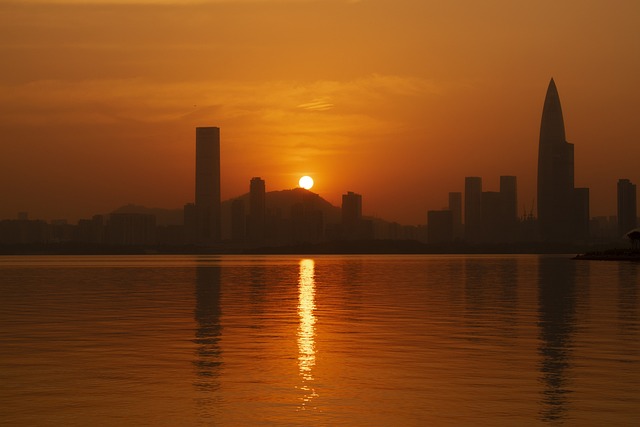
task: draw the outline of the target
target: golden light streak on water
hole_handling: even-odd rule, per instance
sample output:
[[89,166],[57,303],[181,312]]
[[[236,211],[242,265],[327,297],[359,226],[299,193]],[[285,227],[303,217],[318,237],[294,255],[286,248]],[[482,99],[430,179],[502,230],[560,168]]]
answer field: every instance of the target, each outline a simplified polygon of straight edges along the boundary
[[316,361],[315,340],[315,325],[316,319],[314,314],[315,306],[315,286],[314,269],[315,265],[313,259],[302,259],[299,264],[300,268],[299,273],[299,302],[298,306],[299,324],[297,337],[298,349],[298,359],[299,373],[302,379],[302,384],[299,388],[304,391],[304,395],[302,399],[302,410],[317,394],[311,384],[314,379],[313,374],[313,370]]

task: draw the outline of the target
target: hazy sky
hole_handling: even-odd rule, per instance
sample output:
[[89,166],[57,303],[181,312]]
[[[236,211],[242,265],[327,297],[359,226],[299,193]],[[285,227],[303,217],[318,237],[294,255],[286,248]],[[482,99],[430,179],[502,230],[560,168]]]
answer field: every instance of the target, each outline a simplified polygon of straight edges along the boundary
[[526,1],[502,0],[205,0],[199,1],[3,0],[0,11],[0,218],[14,218],[18,211],[28,211],[33,219],[77,218],[110,211],[126,203],[173,208],[194,200],[195,126],[220,126],[222,139],[222,199],[246,193],[252,176],[262,176],[269,191],[295,187],[300,176],[307,173],[317,181],[313,190],[337,206],[346,190],[363,194],[363,213],[411,224],[426,223],[426,210],[446,207],[448,191],[463,191],[464,176],[482,176],[485,190],[498,190],[499,175],[518,176],[519,211],[530,210],[535,198],[538,135],[543,101],[549,79],[554,76],[561,98],[569,142],[575,143],[576,185],[591,187],[591,215],[615,214],[615,184],[620,177],[640,184],[640,0],[548,0]]

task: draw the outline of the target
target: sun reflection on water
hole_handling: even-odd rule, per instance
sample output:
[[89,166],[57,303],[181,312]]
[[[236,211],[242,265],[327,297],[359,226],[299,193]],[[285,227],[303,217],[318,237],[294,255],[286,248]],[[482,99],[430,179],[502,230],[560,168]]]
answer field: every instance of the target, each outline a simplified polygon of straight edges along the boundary
[[311,259],[304,259],[300,261],[299,284],[299,302],[298,306],[299,324],[297,337],[298,349],[298,362],[299,372],[303,382],[299,389],[304,390],[304,395],[302,399],[302,409],[317,395],[311,383],[314,379],[313,374],[313,370],[316,361],[315,340],[315,325],[316,319],[314,314],[315,306],[315,294],[314,261]]

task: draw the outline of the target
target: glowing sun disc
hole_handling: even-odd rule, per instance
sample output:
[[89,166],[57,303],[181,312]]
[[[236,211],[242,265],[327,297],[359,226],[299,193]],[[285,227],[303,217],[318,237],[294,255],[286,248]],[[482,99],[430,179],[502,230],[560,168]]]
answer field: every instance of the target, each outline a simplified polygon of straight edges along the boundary
[[299,182],[299,186],[307,190],[311,189],[313,187],[314,183],[313,179],[309,176],[304,176],[300,178]]

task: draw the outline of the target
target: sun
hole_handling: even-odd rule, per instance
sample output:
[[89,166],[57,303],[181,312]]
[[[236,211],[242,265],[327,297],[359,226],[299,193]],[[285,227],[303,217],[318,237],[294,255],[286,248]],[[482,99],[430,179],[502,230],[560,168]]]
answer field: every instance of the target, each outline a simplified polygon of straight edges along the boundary
[[314,183],[313,179],[309,176],[304,176],[300,178],[299,182],[299,186],[307,190],[311,189],[313,187]]

